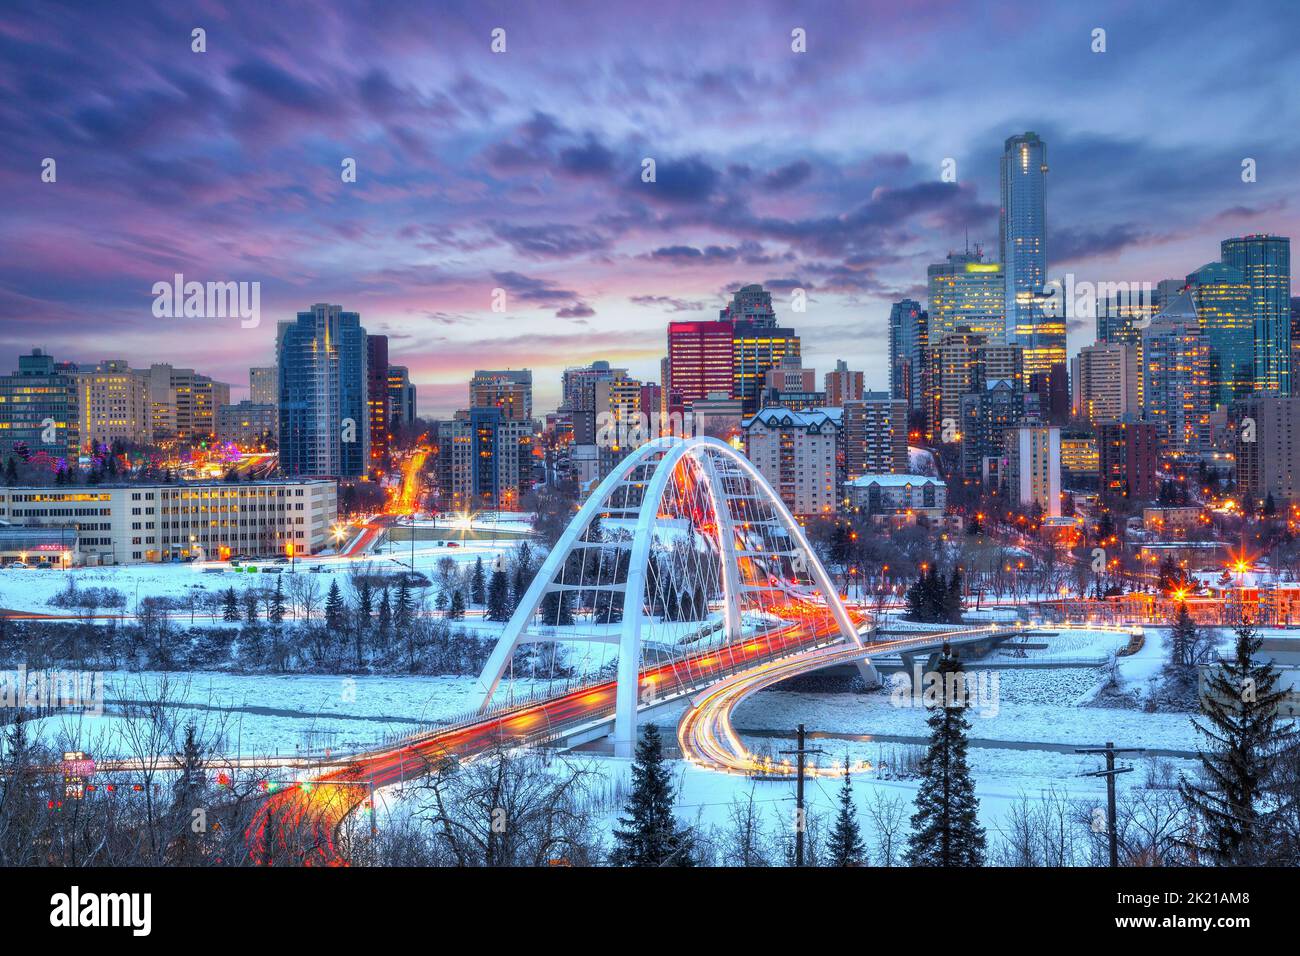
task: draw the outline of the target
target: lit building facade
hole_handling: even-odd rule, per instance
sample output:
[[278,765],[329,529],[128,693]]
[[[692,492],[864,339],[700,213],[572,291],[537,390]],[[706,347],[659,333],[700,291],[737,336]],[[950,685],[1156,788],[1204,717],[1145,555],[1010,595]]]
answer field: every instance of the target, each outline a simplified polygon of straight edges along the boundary
[[44,487],[0,487],[0,520],[16,526],[66,524],[76,528],[75,564],[126,564],[167,561],[193,556],[212,561],[238,555],[273,556],[314,553],[333,545],[331,530],[337,519],[337,484],[328,480],[291,481],[201,482],[170,484],[95,485],[72,489]]
[[18,369],[12,374],[0,377],[0,455],[31,458],[43,454],[55,460],[70,458],[74,463],[80,446],[76,369],[68,363],[59,363],[39,349],[34,349],[30,355],[20,355]]
[[904,400],[910,412],[924,408],[928,388],[927,375],[929,350],[928,313],[913,299],[904,299],[892,305],[889,319],[890,337],[890,390],[893,397]]
[[339,305],[316,304],[308,311],[298,313],[295,321],[281,323],[278,336],[279,438],[279,466],[286,475],[356,478],[366,475],[369,463],[368,351],[365,332],[358,313],[343,311]]
[[1025,425],[1008,430],[1005,434],[1006,484],[1011,500],[1023,506],[1038,505],[1046,517],[1060,516],[1061,469],[1060,427],[1045,425]]
[[1290,351],[1290,310],[1291,282],[1289,237],[1260,234],[1226,239],[1221,242],[1221,258],[1224,263],[1237,269],[1243,274],[1248,288],[1248,297],[1254,321],[1255,356],[1254,379],[1256,389],[1284,396],[1292,394]]
[[[929,307],[926,320],[928,345],[933,346],[944,337],[961,329],[985,336],[989,341],[1004,342],[1007,331],[1004,274],[1002,264],[983,261],[982,253],[978,248],[973,252],[949,253],[946,263],[932,264],[927,269]],[[897,305],[904,307],[908,321],[915,321],[910,315],[909,299]],[[912,344],[908,337],[903,337],[904,346]]]
[[798,412],[781,408],[767,408],[742,422],[746,456],[770,484],[793,514],[809,516],[834,512],[839,498],[837,458],[839,453],[840,423],[828,410]]

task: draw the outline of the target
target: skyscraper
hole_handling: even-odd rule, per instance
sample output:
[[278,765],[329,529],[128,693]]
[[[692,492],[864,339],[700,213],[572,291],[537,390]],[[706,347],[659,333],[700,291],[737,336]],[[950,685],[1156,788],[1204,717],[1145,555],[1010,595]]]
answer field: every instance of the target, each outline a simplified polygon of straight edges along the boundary
[[1019,337],[1029,337],[1034,325],[1031,309],[1032,299],[1046,283],[1045,202],[1046,146],[1035,132],[1027,132],[1006,139],[1000,163],[1000,197],[999,250],[1005,276],[1005,310],[1008,332]]
[[929,345],[937,345],[943,336],[964,328],[973,333],[986,336],[990,341],[1006,341],[1008,329],[1003,265],[983,261],[983,252],[978,247],[972,252],[949,253],[946,262],[929,265],[927,269],[929,308],[927,322]]
[[1094,426],[1107,421],[1119,421],[1130,415],[1136,417],[1138,410],[1137,368],[1134,349],[1130,346],[1116,342],[1103,342],[1082,348],[1073,360],[1073,414]]
[[388,365],[388,403],[390,425],[407,425],[414,422],[416,415],[416,386],[410,382],[408,368],[404,366]]
[[126,360],[104,360],[93,366],[81,366],[77,374],[77,403],[79,415],[79,438],[83,446],[96,449],[118,440],[130,443],[143,443],[149,440],[148,420],[149,398],[148,378],[145,373],[130,369]]
[[365,331],[356,312],[344,312],[340,306],[320,303],[298,314],[294,321],[280,323],[277,342],[279,396],[280,468],[287,475],[362,477],[369,463],[368,354]]
[[1205,335],[1210,353],[1211,402],[1215,405],[1227,405],[1255,389],[1256,324],[1246,279],[1238,268],[1219,262],[1211,262],[1187,276],[1187,290],[1191,296],[1201,328]]
[[383,335],[366,335],[367,359],[367,379],[366,398],[369,423],[369,461],[372,474],[377,474],[385,465],[388,453],[388,432],[390,420],[388,389],[388,337]]
[[961,398],[973,390],[977,382],[981,353],[988,339],[980,334],[960,330],[944,336],[941,341],[930,343],[930,393],[928,397],[927,427],[934,439],[942,441],[958,441],[961,422]]
[[533,390],[532,371],[528,369],[516,370],[476,370],[470,384],[470,408],[494,407],[501,408],[504,419],[514,421],[530,421],[533,416]]
[[1183,291],[1166,305],[1143,332],[1144,364],[1144,419],[1154,423],[1161,446],[1174,455],[1186,455],[1208,450],[1210,443],[1210,349],[1196,314],[1190,291]]
[[[568,420],[571,426],[574,444],[589,445],[595,442],[598,429],[596,422],[596,390],[599,382],[610,379],[627,377],[627,368],[613,368],[607,360],[595,360],[590,365],[570,367],[564,370],[562,377],[562,401],[559,410]],[[531,397],[528,404],[531,409]]]
[[824,389],[827,406],[840,406],[847,401],[861,400],[863,394],[864,382],[863,372],[849,369],[845,360],[837,360],[835,370],[824,374]]
[[1224,263],[1240,270],[1248,286],[1248,296],[1254,323],[1254,380],[1256,389],[1286,396],[1291,395],[1290,328],[1290,267],[1289,238],[1262,234],[1222,240],[1221,245],[1221,258]]
[[783,366],[789,361],[799,364],[801,357],[801,341],[793,329],[776,326],[774,317],[771,324],[766,321],[756,322],[746,321],[734,323],[732,327],[732,346],[733,360],[731,397],[740,400],[745,415],[755,414],[761,406],[760,399],[767,373]]
[[216,408],[229,403],[229,385],[199,374],[192,368],[177,368],[165,363],[156,363],[145,373],[148,377],[150,428],[153,439],[174,438],[184,441],[202,441],[214,438],[216,431]]
[[57,363],[40,349],[33,349],[32,354],[19,356],[19,368],[11,375],[0,377],[0,455],[15,454],[25,458],[44,453],[55,460],[70,456],[74,463],[80,442],[75,368],[67,363]]
[[734,323],[746,323],[761,327],[771,327],[776,325],[776,319],[770,292],[763,289],[759,283],[744,286],[734,293],[731,302],[720,311],[720,319]]
[[687,406],[716,392],[731,396],[733,364],[731,322],[721,321],[682,321],[670,322],[668,328],[668,380],[663,385],[679,395],[682,403]]
[[926,390],[926,375],[928,351],[928,314],[916,300],[904,299],[892,305],[890,315],[890,389],[892,397],[905,401],[909,412],[923,407]]

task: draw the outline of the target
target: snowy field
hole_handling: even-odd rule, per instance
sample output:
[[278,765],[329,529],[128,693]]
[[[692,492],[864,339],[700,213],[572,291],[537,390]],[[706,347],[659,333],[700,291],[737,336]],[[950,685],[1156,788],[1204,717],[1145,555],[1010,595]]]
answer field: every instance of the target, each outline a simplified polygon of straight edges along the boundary
[[[288,580],[288,575],[310,573],[324,592],[335,577],[344,585],[349,571],[368,565],[376,572],[396,573],[412,567],[412,549],[409,542],[383,543],[374,554],[353,558],[327,555],[298,559],[292,563],[277,564],[272,561],[250,561],[243,564],[259,568],[257,574],[239,570],[224,562],[183,564],[159,563],[77,568],[68,571],[0,569],[0,608],[54,614],[76,614],[75,610],[56,607],[49,602],[73,581],[78,589],[111,588],[121,593],[126,601],[124,613],[133,614],[141,598],[165,596],[183,600],[189,595],[217,594],[233,586],[237,591],[247,586],[273,587],[276,576]],[[498,554],[509,554],[518,544],[518,539],[485,539],[460,541],[458,547],[449,547],[433,542],[415,542],[414,569],[433,580],[439,562],[446,557],[460,564],[471,564],[480,557],[488,568]],[[211,616],[200,612],[194,617],[195,623],[213,624]],[[265,568],[280,568],[280,575],[264,573]],[[427,589],[432,598],[436,589]],[[317,566],[322,572],[311,572]]]
[[[224,752],[232,756],[291,756],[296,754],[349,753],[376,747],[387,735],[414,733],[423,724],[457,717],[477,708],[482,694],[476,677],[403,676],[234,675],[209,672],[194,674],[108,672],[105,677],[105,713],[101,716],[51,716],[31,724],[46,741],[61,741],[78,733],[95,744],[81,748],[105,757],[130,753],[121,731],[126,711],[158,696],[165,683],[172,718],[179,727],[192,720],[208,738],[220,734],[225,740]],[[513,692],[523,697],[545,683],[516,679]]]

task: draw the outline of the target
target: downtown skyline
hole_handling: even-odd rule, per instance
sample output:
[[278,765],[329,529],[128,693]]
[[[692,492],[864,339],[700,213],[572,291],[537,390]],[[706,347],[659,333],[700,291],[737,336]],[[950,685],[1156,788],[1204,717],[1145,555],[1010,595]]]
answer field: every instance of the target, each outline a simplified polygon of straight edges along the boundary
[[[1177,24],[1110,4],[1086,11],[922,3],[942,29],[873,3],[871,17],[850,17],[844,7],[711,9],[690,37],[634,6],[592,6],[559,24],[535,11],[451,6],[439,17],[397,3],[382,24],[363,12],[241,6],[238,18],[204,6],[182,14],[161,6],[127,5],[125,15],[78,8],[54,43],[53,14],[21,4],[0,21],[0,115],[10,147],[0,166],[9,226],[0,242],[0,346],[14,355],[39,345],[63,360],[173,361],[227,382],[244,398],[248,367],[273,362],[276,324],[317,302],[337,303],[391,341],[393,362],[409,366],[425,416],[443,416],[460,406],[474,368],[532,368],[539,410],[557,405],[561,369],[604,358],[655,381],[670,319],[712,319],[736,287],[759,282],[772,291],[778,318],[803,337],[805,364],[824,373],[841,357],[886,388],[889,304],[906,296],[925,302],[925,268],[970,241],[997,258],[998,158],[1006,137],[1034,129],[1050,146],[1046,191],[1048,278],[1140,282],[1182,277],[1217,258],[1221,238],[1256,233],[1295,235],[1300,224],[1283,171],[1300,135],[1283,123],[1300,71],[1289,43],[1298,13],[1281,4],[1199,5]],[[151,288],[179,272],[189,280],[261,282],[261,321],[155,318]],[[1070,354],[1094,339],[1091,319],[1070,323]],[[207,29],[207,53],[190,51],[192,27]],[[807,53],[790,51],[790,29],[807,30]],[[1090,52],[1093,27],[1107,29],[1107,53]],[[42,158],[58,160],[57,182],[40,182]],[[790,291],[808,290],[807,312],[791,313]],[[491,53],[491,30],[507,29],[507,52]],[[340,161],[357,160],[357,182],[340,181]],[[657,182],[641,182],[642,158],[656,159]],[[1242,182],[1241,160],[1256,160],[1258,181]],[[957,183],[940,181],[943,160],[956,160]],[[491,311],[495,288],[507,290],[505,314]],[[554,54],[578,44],[582,62]],[[1179,70],[1189,57],[1210,70]]]

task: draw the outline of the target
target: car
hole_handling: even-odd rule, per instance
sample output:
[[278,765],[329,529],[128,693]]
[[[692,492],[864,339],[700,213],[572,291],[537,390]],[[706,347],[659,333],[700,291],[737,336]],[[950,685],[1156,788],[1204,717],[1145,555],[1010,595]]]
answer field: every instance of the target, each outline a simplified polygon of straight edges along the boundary
[[322,573],[328,570],[324,565],[318,565],[313,566],[309,569],[310,573]]
[[454,541],[446,541],[446,547],[451,548],[457,548],[461,546],[458,543]]
[[286,564],[290,563],[290,558],[282,556],[275,559],[274,563],[279,564]]
[[224,569],[219,567],[208,567],[203,569],[203,573],[212,574],[220,574],[224,573]]
[[43,560],[38,563],[34,566],[38,569],[52,569],[53,565],[50,561]]
[[262,569],[262,573],[280,574],[284,573],[284,569],[279,567],[267,567]]
[[28,565],[21,561],[12,561],[5,567],[12,569],[27,569]]

